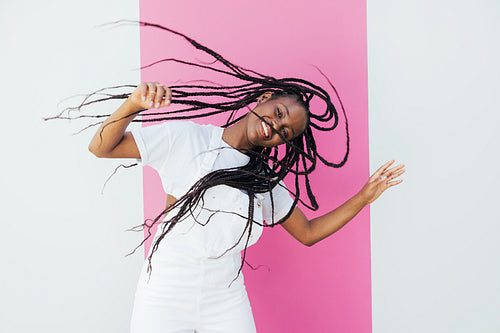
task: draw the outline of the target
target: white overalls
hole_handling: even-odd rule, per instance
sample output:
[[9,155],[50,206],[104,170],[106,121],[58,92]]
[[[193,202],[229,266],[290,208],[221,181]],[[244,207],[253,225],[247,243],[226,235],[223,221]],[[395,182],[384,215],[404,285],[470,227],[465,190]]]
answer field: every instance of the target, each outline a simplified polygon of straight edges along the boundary
[[[243,232],[246,222],[249,200],[247,195],[241,191],[224,185],[209,188],[204,197],[203,208],[197,207],[192,214],[181,221],[168,233],[152,256],[152,268],[151,277],[146,271],[149,261],[144,262],[137,288],[131,324],[131,333],[166,333],[170,332],[201,333],[217,332],[238,333],[250,333],[256,331],[252,313],[245,287],[242,272],[234,282],[241,263],[241,252],[245,246],[247,234],[244,235],[238,245],[219,258],[215,259],[237,243]],[[222,128],[213,131],[209,146],[209,151],[205,154],[199,174],[193,177],[193,183],[211,171],[220,149],[222,137]],[[263,195],[257,195],[254,204],[254,220],[262,222],[262,207]],[[253,244],[261,237],[263,227],[253,223],[249,245]],[[166,221],[177,212],[172,211],[165,219]],[[206,225],[196,223],[193,216],[201,223]],[[214,210],[220,211],[213,215]]]

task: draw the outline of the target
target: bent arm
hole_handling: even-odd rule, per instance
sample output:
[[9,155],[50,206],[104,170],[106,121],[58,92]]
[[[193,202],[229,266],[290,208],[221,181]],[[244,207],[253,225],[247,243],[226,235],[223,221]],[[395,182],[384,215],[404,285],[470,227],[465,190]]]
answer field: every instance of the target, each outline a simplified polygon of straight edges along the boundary
[[97,131],[90,143],[88,150],[98,157],[113,158],[141,158],[137,145],[131,133],[125,131],[128,126],[136,116],[140,110],[153,107],[158,108],[170,105],[172,93],[170,89],[156,82],[142,82],[120,107],[112,114],[107,118]]
[[300,209],[297,206],[290,217],[281,224],[291,235],[306,246],[311,246],[333,234],[340,229],[351,220],[367,205],[371,203],[379,197],[387,188],[401,183],[403,179],[393,180],[405,172],[403,164],[390,169],[387,168],[394,162],[393,160],[386,163],[375,172],[359,192],[337,208],[321,216],[315,218],[309,221]]
[[291,216],[281,224],[291,235],[303,244],[307,246],[311,246],[339,230],[361,211],[366,206],[367,201],[358,194],[357,194],[343,204],[332,211],[309,221],[300,209],[296,207]]
[[91,153],[100,158],[140,158],[140,153],[130,132],[125,133],[126,128],[135,117],[135,113],[141,109],[127,99],[111,116],[107,118],[97,131],[90,143],[88,148]]

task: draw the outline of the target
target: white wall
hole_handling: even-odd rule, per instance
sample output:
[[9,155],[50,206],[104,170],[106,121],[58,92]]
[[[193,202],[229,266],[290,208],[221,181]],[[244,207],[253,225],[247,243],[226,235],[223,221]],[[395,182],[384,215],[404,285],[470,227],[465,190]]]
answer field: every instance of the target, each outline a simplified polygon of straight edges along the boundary
[[[138,20],[138,1],[2,1],[0,5],[1,123],[2,160],[0,178],[0,332],[127,332],[133,303],[133,296],[143,257],[142,248],[134,256],[124,257],[141,241],[141,234],[123,231],[143,221],[141,168],[121,170],[108,184],[104,196],[100,194],[102,186],[115,167],[123,161],[98,160],[86,150],[92,130],[72,137],[71,133],[89,123],[69,123],[65,121],[42,122],[41,117],[58,113],[57,103],[67,97],[116,84],[140,82],[140,71],[131,71],[139,66],[139,35],[137,27],[109,28],[93,28],[97,25],[122,18]],[[91,109],[95,112],[113,111],[117,103]]]
[[[369,97],[372,170],[390,158],[407,163],[407,173],[401,186],[386,193],[371,207],[372,239],[373,333],[407,332],[500,332],[500,271],[498,260],[500,249],[500,214],[496,208],[500,183],[498,167],[499,126],[500,50],[498,34],[500,30],[500,1],[405,1],[368,1]],[[140,240],[141,235],[122,231],[142,221],[141,169],[122,170],[113,178],[102,196],[99,192],[107,177],[120,161],[98,160],[86,151],[91,131],[75,136],[70,135],[84,123],[42,122],[41,117],[58,112],[57,103],[65,97],[120,83],[140,82],[139,72],[129,70],[139,67],[139,37],[137,27],[94,29],[95,25],[121,18],[138,19],[138,1],[38,1],[0,2],[2,129],[0,136],[2,144],[0,232],[0,332],[127,332],[135,287],[143,256],[141,250],[132,257],[124,257]],[[106,110],[96,106],[95,112]]]
[[500,2],[496,0],[465,1],[461,0],[429,0],[411,1],[384,0],[368,2],[368,29],[370,152],[372,171],[385,160],[394,158],[407,164],[405,180],[398,188],[385,194],[371,207],[372,246],[373,333],[449,332],[500,332],[500,235],[500,214],[498,208],[500,181],[499,163],[500,131],[499,91],[500,87]]

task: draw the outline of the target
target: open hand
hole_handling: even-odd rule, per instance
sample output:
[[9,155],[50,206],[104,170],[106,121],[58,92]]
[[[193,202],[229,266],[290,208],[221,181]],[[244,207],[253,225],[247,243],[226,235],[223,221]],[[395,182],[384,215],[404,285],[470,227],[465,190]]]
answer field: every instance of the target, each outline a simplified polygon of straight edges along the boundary
[[395,167],[388,169],[394,162],[393,159],[382,166],[372,175],[370,177],[359,193],[367,202],[369,204],[376,200],[386,189],[390,187],[401,183],[402,179],[394,180],[405,172],[404,164],[399,165]]
[[129,97],[129,100],[138,108],[148,109],[151,108],[159,108],[167,106],[171,104],[172,93],[171,89],[157,82],[141,82],[134,91]]

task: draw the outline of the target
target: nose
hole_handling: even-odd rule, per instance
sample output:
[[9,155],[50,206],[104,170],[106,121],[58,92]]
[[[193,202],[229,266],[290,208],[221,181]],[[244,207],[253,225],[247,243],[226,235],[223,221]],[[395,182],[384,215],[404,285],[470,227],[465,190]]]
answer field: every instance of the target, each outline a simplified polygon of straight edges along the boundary
[[275,120],[272,120],[271,124],[274,130],[278,130],[279,128],[279,126],[277,120],[273,119]]
[[279,120],[275,120],[274,125],[275,130],[280,131],[287,125],[283,122],[283,119],[277,119]]

